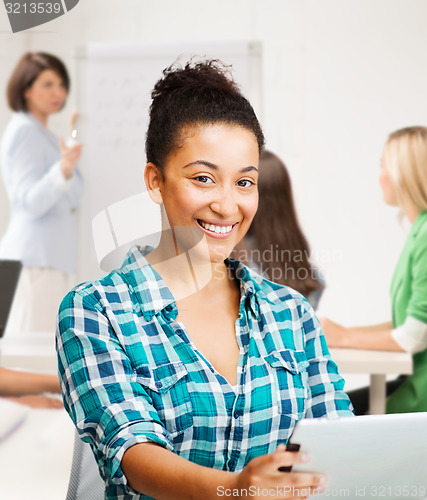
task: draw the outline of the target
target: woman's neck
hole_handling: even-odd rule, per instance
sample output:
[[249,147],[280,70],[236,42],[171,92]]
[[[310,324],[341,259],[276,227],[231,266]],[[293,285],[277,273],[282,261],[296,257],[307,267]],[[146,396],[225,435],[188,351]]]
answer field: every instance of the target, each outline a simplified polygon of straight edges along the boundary
[[228,268],[224,262],[211,262],[209,258],[209,252],[207,246],[206,241],[203,239],[188,251],[180,251],[170,231],[162,234],[161,242],[155,250],[146,256],[147,261],[161,276],[174,296],[176,300],[180,300],[200,291],[202,289],[217,290],[229,285],[230,278]]
[[48,115],[38,112],[35,111],[30,109],[29,112],[42,124],[44,128],[47,128],[48,116]]
[[414,223],[418,216],[420,212],[420,211],[416,206],[411,203],[407,202],[409,203],[406,203],[401,207],[403,212],[410,222],[412,224]]

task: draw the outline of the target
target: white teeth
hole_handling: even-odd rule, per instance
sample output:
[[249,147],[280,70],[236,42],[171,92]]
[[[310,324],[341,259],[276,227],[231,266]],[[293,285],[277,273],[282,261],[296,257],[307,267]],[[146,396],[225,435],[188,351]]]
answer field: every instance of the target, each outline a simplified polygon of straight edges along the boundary
[[228,226],[217,226],[212,224],[206,223],[200,220],[200,223],[204,228],[209,230],[218,234],[223,234],[228,233],[232,230],[233,226],[232,225]]

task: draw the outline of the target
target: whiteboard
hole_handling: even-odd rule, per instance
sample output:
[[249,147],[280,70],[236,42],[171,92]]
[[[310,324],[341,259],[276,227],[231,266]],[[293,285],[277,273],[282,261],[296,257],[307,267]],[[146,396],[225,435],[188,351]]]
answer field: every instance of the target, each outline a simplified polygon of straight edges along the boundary
[[[261,46],[259,42],[238,41],[230,42],[172,43],[155,44],[149,43],[92,43],[78,49],[76,53],[78,87],[77,92],[77,102],[81,115],[77,123],[77,139],[85,143],[81,166],[86,185],[84,199],[79,213],[80,229],[78,276],[80,280],[92,279],[102,274],[100,265],[103,261],[102,271],[106,271],[119,264],[128,247],[138,240],[138,232],[147,233],[144,222],[149,222],[150,231],[160,227],[158,207],[150,207],[143,195],[145,188],[143,176],[146,159],[144,146],[152,87],[162,75],[162,70],[178,60],[185,62],[192,57],[220,59],[224,64],[232,66],[231,70],[234,78],[253,106],[258,117],[262,122],[261,81]],[[115,253],[114,258],[105,259],[106,255]],[[116,234],[119,229],[121,233],[119,242]],[[114,223],[109,212],[114,212]],[[123,234],[129,228],[129,237]],[[95,230],[95,242],[92,235]]]

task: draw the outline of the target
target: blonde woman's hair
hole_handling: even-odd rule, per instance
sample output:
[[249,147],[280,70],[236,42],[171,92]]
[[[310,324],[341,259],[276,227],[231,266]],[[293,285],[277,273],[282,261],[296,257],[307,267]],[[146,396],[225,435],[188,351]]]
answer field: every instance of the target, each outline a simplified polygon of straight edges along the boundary
[[390,134],[384,148],[383,156],[386,168],[389,173],[396,195],[398,204],[401,208],[409,202],[421,211],[427,210],[427,127],[419,126],[415,126],[400,129]]

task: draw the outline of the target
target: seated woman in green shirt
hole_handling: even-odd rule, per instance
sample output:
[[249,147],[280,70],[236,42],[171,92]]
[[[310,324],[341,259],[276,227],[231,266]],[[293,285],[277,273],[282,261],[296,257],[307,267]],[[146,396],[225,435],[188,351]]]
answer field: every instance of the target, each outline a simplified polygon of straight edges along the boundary
[[[388,205],[399,206],[412,225],[411,229],[395,270],[391,285],[392,322],[371,326],[346,328],[327,319],[322,320],[323,329],[330,347],[341,347],[398,351],[405,351],[413,354],[414,368],[412,375],[398,379],[390,384],[387,408],[388,413],[427,411],[427,127],[416,126],[397,130],[390,135],[384,147],[381,162],[380,184],[383,192],[383,199]],[[354,396],[352,400],[357,414],[365,412]]]

